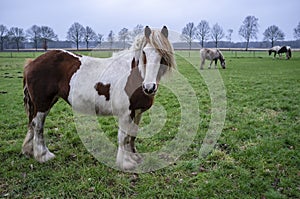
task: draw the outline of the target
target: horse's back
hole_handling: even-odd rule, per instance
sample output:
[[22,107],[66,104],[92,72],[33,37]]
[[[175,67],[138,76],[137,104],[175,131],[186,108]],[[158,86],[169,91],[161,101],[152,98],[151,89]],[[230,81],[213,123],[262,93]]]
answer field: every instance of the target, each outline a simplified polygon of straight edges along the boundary
[[204,60],[205,59],[212,60],[216,58],[217,56],[218,58],[218,51],[217,49],[203,48],[201,49],[200,50],[200,58]]

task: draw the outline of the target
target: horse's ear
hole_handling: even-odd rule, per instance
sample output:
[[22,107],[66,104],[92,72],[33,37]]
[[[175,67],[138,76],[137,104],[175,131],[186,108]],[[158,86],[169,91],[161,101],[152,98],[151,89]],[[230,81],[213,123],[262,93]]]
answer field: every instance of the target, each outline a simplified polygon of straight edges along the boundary
[[162,30],[161,31],[162,34],[167,38],[168,38],[168,30],[166,26],[163,26]]
[[151,30],[148,25],[147,27],[146,25],[145,30],[145,34],[146,38],[150,38],[149,37],[151,33]]

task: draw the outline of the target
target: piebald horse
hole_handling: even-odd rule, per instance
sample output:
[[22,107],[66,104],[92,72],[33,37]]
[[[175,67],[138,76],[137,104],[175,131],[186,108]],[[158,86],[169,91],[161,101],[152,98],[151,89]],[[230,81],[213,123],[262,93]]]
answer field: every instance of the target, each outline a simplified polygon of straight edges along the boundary
[[292,56],[291,47],[289,46],[275,46],[273,47],[268,50],[269,53],[269,57],[273,52],[274,54],[274,58],[275,58],[277,54],[278,54],[280,58],[282,57],[282,53],[285,53],[286,55],[286,59],[290,59]]
[[136,168],[142,161],[141,157],[137,152],[135,146],[135,140],[137,135],[138,125],[140,121],[142,113],[151,107],[161,78],[172,69],[176,67],[173,48],[168,39],[168,29],[164,26],[161,31],[157,30],[152,30],[147,26],[144,31],[143,35],[137,38],[130,49],[122,51],[114,55],[110,58],[96,58],[78,55],[64,50],[54,50],[46,53],[29,62],[24,69],[24,104],[29,119],[28,126],[28,131],[22,146],[22,152],[27,156],[33,156],[38,162],[45,162],[55,157],[55,155],[49,151],[45,144],[43,133],[45,119],[51,108],[55,104],[60,97],[72,106],[73,110],[87,114],[108,115],[115,115],[118,119],[118,149],[116,161],[117,166],[124,170],[128,170]]
[[215,68],[217,68],[217,62],[219,58],[222,68],[225,69],[226,67],[226,65],[224,57],[222,53],[219,49],[215,49],[203,48],[200,51],[200,61],[201,59],[200,65],[200,69],[203,69],[204,64],[206,59],[211,61],[209,66],[208,68],[210,69],[213,62],[214,60],[215,62]]

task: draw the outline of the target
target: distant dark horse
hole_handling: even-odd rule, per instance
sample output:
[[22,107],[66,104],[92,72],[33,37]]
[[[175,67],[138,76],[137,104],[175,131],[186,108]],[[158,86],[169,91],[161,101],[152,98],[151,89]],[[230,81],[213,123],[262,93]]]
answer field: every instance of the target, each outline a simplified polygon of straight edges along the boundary
[[283,47],[277,46],[272,47],[271,49],[269,49],[268,53],[269,51],[269,55],[273,54],[271,53],[274,52],[274,59],[278,53],[279,57],[281,57],[283,52],[284,53],[286,54],[286,59],[290,59],[292,56],[291,50],[290,46],[281,46]]

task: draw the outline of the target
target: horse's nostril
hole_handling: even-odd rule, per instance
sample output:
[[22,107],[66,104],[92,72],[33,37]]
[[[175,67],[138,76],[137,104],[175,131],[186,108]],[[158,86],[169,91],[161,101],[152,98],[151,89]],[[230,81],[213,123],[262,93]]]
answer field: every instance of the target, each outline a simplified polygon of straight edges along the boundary
[[147,84],[143,84],[143,90],[145,93],[151,95],[149,94],[154,94],[156,92],[157,88],[156,84],[154,83],[149,83]]

